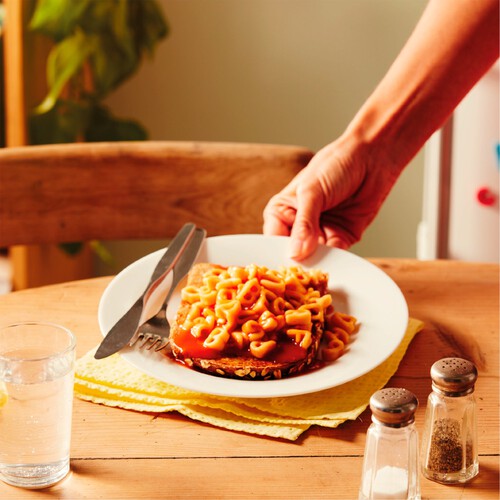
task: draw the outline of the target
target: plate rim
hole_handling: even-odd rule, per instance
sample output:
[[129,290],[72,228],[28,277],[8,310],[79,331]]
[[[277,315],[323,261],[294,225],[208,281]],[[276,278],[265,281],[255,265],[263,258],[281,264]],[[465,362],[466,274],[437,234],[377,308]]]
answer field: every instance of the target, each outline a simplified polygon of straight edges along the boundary
[[[377,367],[392,355],[403,339],[409,319],[409,311],[405,296],[393,279],[378,266],[364,258],[345,250],[320,245],[314,258],[300,262],[290,261],[306,268],[314,267],[314,261],[321,257],[320,261],[327,255],[335,257],[335,253],[355,262],[362,262],[390,288],[399,301],[400,313],[403,317],[397,342],[394,343],[393,348],[374,364],[367,364],[368,368],[357,374],[342,378],[342,382],[332,384],[328,382],[314,385],[312,389],[303,384],[293,384],[298,380],[305,380],[313,371],[277,380],[240,380],[214,376],[188,368],[168,358],[169,368],[174,374],[190,374],[187,378],[180,381],[174,376],[162,377],[154,370],[148,369],[149,364],[165,363],[165,354],[135,349],[126,348],[119,352],[120,356],[143,372],[157,379],[185,390],[211,395],[244,398],[261,398],[294,396],[316,392],[342,385],[362,376]],[[99,301],[98,310],[98,324],[104,338],[105,322],[103,318],[103,309],[122,279],[129,277],[146,264],[152,267],[166,248],[162,248],[147,254],[132,262],[113,277],[104,290]],[[245,240],[262,239],[280,241],[279,245],[286,244],[287,236],[268,236],[260,234],[243,234],[241,235],[224,235],[208,237],[203,247],[219,241],[237,240],[241,243]],[[332,364],[314,371],[320,372]],[[148,277],[146,272],[145,284]]]

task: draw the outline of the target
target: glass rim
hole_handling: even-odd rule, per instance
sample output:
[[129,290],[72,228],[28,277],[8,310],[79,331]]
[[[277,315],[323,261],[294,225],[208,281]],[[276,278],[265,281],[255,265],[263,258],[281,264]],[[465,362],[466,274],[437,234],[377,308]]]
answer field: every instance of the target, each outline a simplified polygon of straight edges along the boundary
[[0,327],[0,333],[11,328],[23,326],[38,326],[51,327],[65,332],[69,339],[69,344],[65,348],[50,354],[28,358],[24,357],[18,357],[6,356],[0,353],[0,360],[8,362],[38,362],[62,356],[74,350],[76,346],[76,336],[69,328],[53,322],[39,321],[33,320],[35,321],[23,321],[6,325]]

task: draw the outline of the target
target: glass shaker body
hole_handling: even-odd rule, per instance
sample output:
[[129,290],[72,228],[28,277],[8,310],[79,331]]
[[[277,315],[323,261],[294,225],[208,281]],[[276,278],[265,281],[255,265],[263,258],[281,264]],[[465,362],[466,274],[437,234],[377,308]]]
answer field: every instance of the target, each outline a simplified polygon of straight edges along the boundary
[[388,427],[377,422],[373,422],[367,432],[362,478],[359,500],[372,499],[388,500],[393,499],[409,499],[416,500],[420,499],[419,487],[418,446],[418,435],[413,423],[401,428]]
[[[359,492],[359,500],[391,500],[395,499],[408,500],[420,500],[420,492],[418,454],[418,433],[415,427],[413,414],[417,407],[418,403],[414,395],[404,389],[384,389],[373,394],[370,404],[372,411],[372,423],[367,432],[361,484]],[[373,406],[384,401],[384,397],[389,392],[396,393],[400,399],[402,394],[404,399],[400,406],[394,405],[389,409]]]
[[[476,404],[473,392],[474,384],[477,377],[477,372],[473,364],[459,358],[446,358],[435,363],[430,373],[433,380],[433,389],[428,398],[422,442],[422,455],[421,460],[423,476],[438,483],[450,484],[465,483],[477,475],[479,471],[477,440],[477,419]],[[455,384],[455,387],[445,386],[442,379],[443,367],[447,369],[459,365],[469,382],[461,386]]]

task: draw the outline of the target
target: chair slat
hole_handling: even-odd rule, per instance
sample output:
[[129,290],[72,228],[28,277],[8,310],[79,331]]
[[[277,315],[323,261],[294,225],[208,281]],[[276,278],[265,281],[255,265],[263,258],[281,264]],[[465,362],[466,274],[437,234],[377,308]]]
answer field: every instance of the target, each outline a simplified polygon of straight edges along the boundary
[[171,236],[188,220],[205,228],[210,236],[221,234],[258,233],[262,231],[262,212],[268,200],[292,179],[310,160],[312,152],[303,147],[260,144],[146,141],[140,142],[73,144],[7,148],[0,150],[0,246],[52,243],[71,241],[166,238]]

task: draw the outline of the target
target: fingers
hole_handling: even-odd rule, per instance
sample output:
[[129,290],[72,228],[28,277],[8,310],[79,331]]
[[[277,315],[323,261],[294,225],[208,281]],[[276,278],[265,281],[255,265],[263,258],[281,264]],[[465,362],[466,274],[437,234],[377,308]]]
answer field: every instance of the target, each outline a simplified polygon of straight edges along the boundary
[[347,250],[351,246],[350,244],[344,237],[340,236],[331,236],[326,240],[325,244],[328,246],[342,249]]
[[267,235],[278,235],[291,236],[290,251],[290,257],[296,260],[302,260],[313,253],[317,247],[319,234],[319,218],[321,210],[321,205],[317,203],[318,199],[317,190],[313,188],[304,186],[303,188],[299,188],[291,195],[281,193],[272,198],[264,210],[264,216],[263,233]]
[[366,182],[367,169],[364,162],[355,162],[349,144],[339,141],[327,146],[317,153],[306,167],[293,179],[291,183],[270,201],[264,212],[264,234],[291,235],[289,256],[296,260],[303,260],[315,251],[319,243],[346,249],[359,240],[371,217],[374,200],[380,199],[380,187],[376,181]]
[[279,194],[272,198],[264,210],[263,219],[264,217],[263,229],[263,233],[267,235],[276,235],[289,236],[295,219],[296,209],[295,211],[293,199],[285,195]]
[[263,233],[266,235],[273,235],[288,236],[290,233],[290,229],[291,225],[285,223],[281,217],[275,213],[270,211],[264,215]]
[[297,208],[291,234],[290,257],[296,260],[303,260],[314,252],[317,248],[320,234],[319,224],[322,207],[322,195],[311,185],[298,186],[297,193]]
[[328,246],[340,248],[346,250],[359,241],[366,225],[364,222],[365,219],[346,210],[347,211],[336,213],[328,213],[322,214],[322,228],[324,232],[324,243]]

